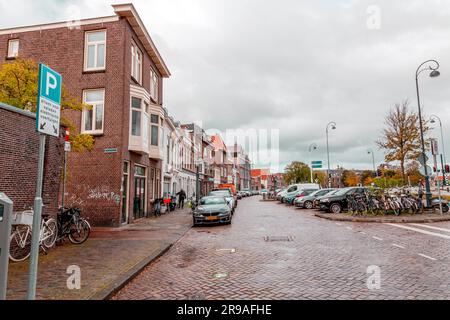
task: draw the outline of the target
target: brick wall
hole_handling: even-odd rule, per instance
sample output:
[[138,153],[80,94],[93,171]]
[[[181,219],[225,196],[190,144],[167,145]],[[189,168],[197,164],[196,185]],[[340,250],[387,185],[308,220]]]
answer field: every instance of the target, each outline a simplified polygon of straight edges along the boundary
[[[146,154],[142,155],[128,151],[130,127],[130,84],[136,84],[131,78],[131,42],[133,41],[140,47],[143,54],[143,86],[150,92],[150,67],[158,71],[133,30],[124,18],[117,21],[85,25],[79,28],[71,29],[65,27],[46,30],[25,32],[16,34],[0,35],[0,64],[8,62],[6,58],[8,39],[20,38],[19,56],[44,63],[61,74],[64,85],[70,94],[82,101],[83,90],[100,88],[105,89],[104,118],[104,133],[96,136],[93,150],[82,152],[70,152],[68,156],[68,179],[66,189],[66,206],[76,206],[81,208],[94,226],[119,226],[121,222],[122,193],[121,188],[124,161],[130,161],[129,191],[128,207],[130,208],[129,221],[133,220],[132,214],[134,185],[133,172],[135,163],[146,167],[149,173],[152,168],[161,168],[161,163],[152,159]],[[105,29],[107,33],[106,42],[106,69],[98,72],[83,72],[85,31]],[[81,111],[64,111],[63,116],[71,120],[76,127],[81,130]],[[159,97],[162,97],[162,81],[159,83]],[[147,199],[147,209],[151,210],[150,195]],[[111,148],[118,149],[113,154],[104,151]],[[147,188],[149,196],[154,188],[150,184]]]
[[[36,189],[39,145],[39,137],[35,130],[35,119],[34,114],[30,113],[26,115],[21,110],[0,104],[0,191],[5,193],[11,198],[14,203],[14,211],[22,211],[33,205]],[[44,212],[56,216],[59,200],[58,198],[63,166],[64,140],[63,138],[48,137],[46,143],[44,170],[43,201],[44,205]],[[65,132],[62,128],[60,132]]]

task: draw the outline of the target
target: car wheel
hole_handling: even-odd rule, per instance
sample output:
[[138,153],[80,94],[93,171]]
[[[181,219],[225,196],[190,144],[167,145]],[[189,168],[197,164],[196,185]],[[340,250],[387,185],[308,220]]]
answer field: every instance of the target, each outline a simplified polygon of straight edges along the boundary
[[335,203],[331,205],[330,208],[331,213],[337,214],[341,213],[342,209],[341,205],[339,203]]
[[306,201],[304,205],[305,208],[308,209],[312,209],[313,207],[313,203],[310,201]]

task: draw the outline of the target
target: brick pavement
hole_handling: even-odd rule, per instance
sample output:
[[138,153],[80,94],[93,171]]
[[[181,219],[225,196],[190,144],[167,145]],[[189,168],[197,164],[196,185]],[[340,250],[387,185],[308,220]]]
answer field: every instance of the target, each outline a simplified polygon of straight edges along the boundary
[[[314,216],[314,211],[299,210],[274,203],[258,201],[257,197],[241,199],[231,226],[193,228],[163,256],[156,261],[117,294],[113,299],[450,299],[450,239],[399,228],[393,225],[366,223],[343,223],[320,219]],[[368,277],[367,268],[372,265],[379,266],[381,271],[381,289],[369,290],[366,284]],[[293,240],[288,242],[278,241],[268,242],[263,239],[267,236],[291,236]],[[450,223],[432,224],[438,228],[450,228]]]
[[[39,258],[39,270],[37,286],[37,299],[101,299],[108,295],[120,282],[126,280],[147,263],[166,250],[189,230],[192,224],[192,217],[188,209],[181,211],[176,211],[158,218],[144,219],[139,221],[134,224],[120,228],[98,228],[93,231],[88,241],[80,246],[73,245],[66,243],[49,251],[48,255],[41,254]],[[19,263],[10,263],[7,299],[24,299],[26,295],[29,260]],[[69,290],[66,285],[69,276],[66,272],[69,265],[78,265],[81,270],[81,290]]]

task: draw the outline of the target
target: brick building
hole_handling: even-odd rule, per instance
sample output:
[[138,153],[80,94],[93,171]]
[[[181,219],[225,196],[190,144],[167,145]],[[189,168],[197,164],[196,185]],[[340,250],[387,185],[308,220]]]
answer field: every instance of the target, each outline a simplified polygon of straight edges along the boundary
[[161,139],[166,116],[162,106],[163,80],[171,74],[132,4],[113,5],[115,15],[106,17],[82,20],[75,24],[65,22],[0,30],[0,63],[5,63],[18,57],[29,58],[46,64],[62,74],[63,83],[70,93],[92,107],[81,112],[65,112],[64,116],[70,119],[81,133],[91,134],[96,138],[93,151],[79,153],[71,152],[68,158],[69,173],[66,197],[66,204],[77,203],[96,226],[119,226],[145,216],[151,211],[153,199],[160,196],[163,184],[161,160],[165,157]]
[[[0,191],[8,195],[14,203],[14,212],[21,211],[33,207],[36,188],[38,165],[39,141],[39,136],[36,132],[35,127],[36,117],[33,113],[0,103]],[[56,217],[59,201],[59,190],[63,165],[64,149],[64,138],[59,138],[48,136],[46,141],[43,184],[43,191],[42,195],[44,207],[43,212]]]

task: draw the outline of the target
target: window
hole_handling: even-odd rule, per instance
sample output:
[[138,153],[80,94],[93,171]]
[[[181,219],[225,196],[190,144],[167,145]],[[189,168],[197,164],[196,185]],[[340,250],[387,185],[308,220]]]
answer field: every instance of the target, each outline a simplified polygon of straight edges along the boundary
[[132,61],[132,69],[131,74],[134,79],[139,83],[141,84],[142,72],[142,54],[138,47],[134,44],[133,43],[131,47]]
[[82,115],[82,132],[88,132],[92,134],[99,134],[103,133],[104,113],[104,89],[99,90],[85,90],[83,94],[83,100],[84,104],[91,106],[91,109],[84,109]]
[[18,56],[19,48],[19,40],[17,39],[12,39],[14,40],[9,40],[8,45],[8,58],[14,58]]
[[150,91],[150,95],[152,99],[154,102],[158,102],[158,96],[159,84],[159,80],[158,76],[154,70],[152,68],[151,72]]
[[85,37],[85,63],[84,70],[89,71],[101,70],[105,69],[106,51],[106,31],[104,30],[101,31],[86,32]]
[[138,98],[132,97],[131,105],[132,111],[132,123],[131,127],[132,131],[131,134],[134,136],[140,136],[141,134],[141,111],[142,113],[141,106],[141,102],[142,100]]
[[157,115],[152,114],[150,115],[151,129],[151,145],[154,146],[158,146],[158,135],[159,129],[159,116]]

